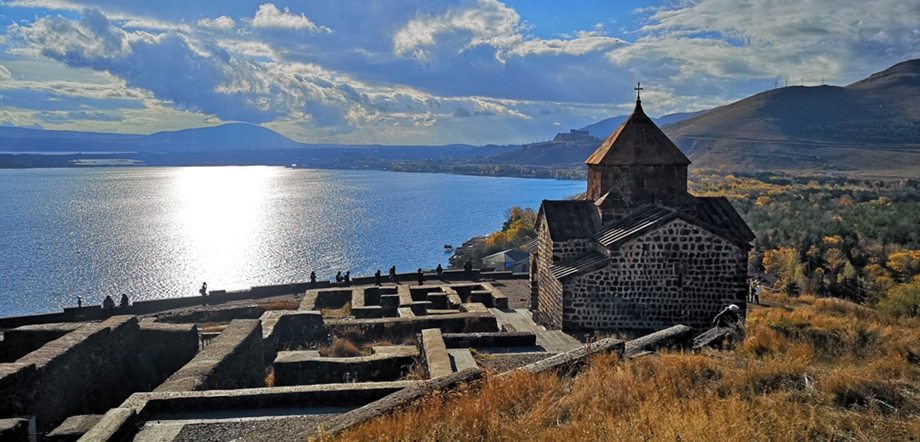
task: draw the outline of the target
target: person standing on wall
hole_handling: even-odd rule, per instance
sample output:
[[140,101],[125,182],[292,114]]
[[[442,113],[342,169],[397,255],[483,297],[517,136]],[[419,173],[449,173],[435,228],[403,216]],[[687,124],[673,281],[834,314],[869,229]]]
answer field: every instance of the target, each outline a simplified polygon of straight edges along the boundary
[[424,280],[424,276],[423,272],[421,268],[418,268],[417,272],[418,282],[420,286],[423,285]]

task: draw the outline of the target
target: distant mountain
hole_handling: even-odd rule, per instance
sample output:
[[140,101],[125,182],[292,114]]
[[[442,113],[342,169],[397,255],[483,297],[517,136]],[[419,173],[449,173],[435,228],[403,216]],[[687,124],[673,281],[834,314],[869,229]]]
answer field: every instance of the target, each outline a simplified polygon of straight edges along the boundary
[[[788,87],[767,91],[739,101],[663,127],[663,131],[684,151],[697,167],[715,167],[732,165],[737,169],[825,168],[829,169],[860,170],[867,166],[864,162],[866,154],[852,150],[886,150],[885,155],[877,154],[874,163],[890,161],[889,166],[875,164],[870,167],[899,167],[906,160],[918,161],[920,153],[920,59],[906,61],[847,86]],[[914,163],[915,170],[920,174],[920,168]]]
[[131,150],[132,143],[142,138],[143,135],[88,132],[44,130],[34,127],[1,126],[0,131],[0,151],[5,152],[95,152]]
[[[593,124],[584,127],[578,130],[588,130],[591,135],[601,139],[605,139],[617,129],[628,117],[628,115],[622,115],[603,120]],[[655,123],[660,126],[667,124],[674,123],[700,114],[706,111],[696,111],[698,112],[678,113],[665,115],[659,118],[652,118]]]
[[211,127],[188,129],[170,132],[160,132],[145,136],[133,143],[139,151],[179,152],[217,152],[237,150],[268,150],[297,148],[305,146],[265,127],[239,123]]

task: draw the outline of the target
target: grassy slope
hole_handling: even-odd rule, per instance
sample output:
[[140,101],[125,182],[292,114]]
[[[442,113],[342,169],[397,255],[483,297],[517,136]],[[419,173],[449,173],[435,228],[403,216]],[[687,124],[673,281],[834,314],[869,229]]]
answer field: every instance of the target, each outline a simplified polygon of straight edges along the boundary
[[378,440],[532,440],[561,441],[634,440],[658,441],[795,440],[920,440],[920,366],[915,358],[920,358],[920,319],[897,319],[845,301],[808,297],[792,300],[781,296],[768,299],[768,306],[753,309],[747,317],[747,339],[733,351],[701,353],[668,353],[621,362],[614,356],[596,357],[578,377],[519,374],[506,379],[488,375],[482,382],[447,392],[436,392],[395,413],[350,430],[333,440],[355,441]]

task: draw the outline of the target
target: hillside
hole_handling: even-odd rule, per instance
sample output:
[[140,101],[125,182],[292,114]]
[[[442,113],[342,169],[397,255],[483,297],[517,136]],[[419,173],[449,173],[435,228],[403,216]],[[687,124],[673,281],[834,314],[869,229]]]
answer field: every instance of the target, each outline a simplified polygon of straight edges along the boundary
[[867,170],[902,169],[908,164],[920,164],[920,60],[910,60],[847,86],[788,87],[767,91],[739,101],[663,127],[664,132],[694,161],[694,167],[713,168],[723,166],[738,169],[790,169]]
[[[588,130],[590,134],[599,138],[604,139],[617,129],[626,119],[628,115],[615,116],[581,128],[578,130]],[[659,118],[651,118],[659,126],[678,122],[695,116],[707,111],[696,111],[698,112],[677,113],[665,115]]]

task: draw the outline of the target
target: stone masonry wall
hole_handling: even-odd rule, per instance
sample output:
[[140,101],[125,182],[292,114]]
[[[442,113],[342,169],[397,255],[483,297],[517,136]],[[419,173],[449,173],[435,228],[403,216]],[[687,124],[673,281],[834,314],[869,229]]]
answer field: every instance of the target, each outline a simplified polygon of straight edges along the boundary
[[684,324],[697,329],[709,328],[712,318],[723,308],[732,302],[744,308],[747,264],[747,254],[745,250],[703,229],[678,219],[625,243],[611,252],[611,264],[597,271],[564,279],[563,306],[563,323],[565,329],[599,329],[640,332],[663,329],[676,324]]
[[[33,367],[29,376],[16,376],[24,370],[18,370],[9,377],[0,375],[0,391],[8,391],[15,386],[16,396],[4,398],[1,402],[15,403],[18,410],[13,410],[16,414],[35,415],[38,431],[46,431],[55,427],[70,415],[99,413],[117,405],[140,388],[140,384],[148,380],[132,372],[138,351],[139,329],[137,319],[131,316],[115,316],[99,324],[86,325],[51,342],[17,360],[15,364],[0,364],[15,367]],[[9,382],[15,381],[15,385],[5,385]]]
[[223,332],[189,362],[153,391],[159,392],[168,391],[186,391],[259,387],[264,385],[263,337],[260,320],[237,319],[232,321]]
[[552,274],[550,270],[551,266],[593,250],[594,244],[594,239],[573,239],[566,241],[552,241],[545,219],[539,227],[538,236],[539,240],[537,266],[538,302],[535,318],[537,322],[549,329],[562,329],[562,285]]

